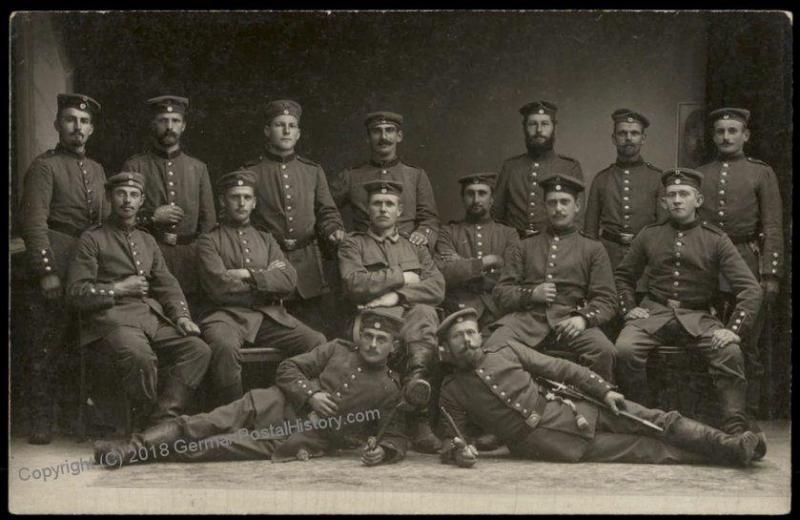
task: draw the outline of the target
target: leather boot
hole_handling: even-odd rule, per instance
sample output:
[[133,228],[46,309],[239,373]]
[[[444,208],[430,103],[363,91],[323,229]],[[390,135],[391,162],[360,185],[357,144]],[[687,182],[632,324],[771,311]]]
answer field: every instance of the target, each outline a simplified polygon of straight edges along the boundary
[[[95,463],[113,469],[136,462],[145,462],[168,458],[174,447],[175,441],[181,438],[183,432],[181,426],[175,420],[168,420],[160,423],[140,433],[133,434],[128,441],[96,441],[94,445],[94,455]],[[162,445],[167,446],[168,454],[162,456]]]
[[475,438],[474,443],[475,447],[480,451],[492,451],[498,449],[501,445],[500,441],[494,434],[488,433],[484,433]]
[[214,392],[214,407],[223,406],[241,398],[243,395],[242,381],[240,380],[237,382],[219,389]]
[[719,398],[721,410],[721,420],[720,429],[726,433],[731,434],[737,434],[748,430],[749,422],[746,413],[746,401],[747,383],[744,379],[733,377],[721,377],[714,377],[714,385],[717,391]]
[[33,414],[30,424],[28,443],[36,445],[44,445],[49,444],[52,440],[52,411],[42,410],[36,410]]
[[165,382],[165,386],[158,396],[155,408],[150,417],[150,425],[154,425],[166,420],[176,418],[181,415],[193,393],[193,389],[185,385],[177,377],[171,377]]
[[442,446],[442,441],[433,433],[428,416],[419,416],[415,418],[416,424],[415,433],[412,445],[415,450],[422,453],[438,453]]
[[702,423],[681,416],[670,424],[665,433],[665,440],[672,445],[700,454],[706,454],[711,461],[721,464],[747,466],[754,460],[756,449],[759,443],[759,438],[755,433],[748,431],[734,435],[730,435]]

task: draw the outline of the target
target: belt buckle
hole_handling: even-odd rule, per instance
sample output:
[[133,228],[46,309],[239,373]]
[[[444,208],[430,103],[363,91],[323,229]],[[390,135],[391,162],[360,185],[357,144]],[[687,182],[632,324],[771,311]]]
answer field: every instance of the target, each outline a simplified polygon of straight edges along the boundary
[[524,230],[524,234],[526,238],[529,237],[533,236],[537,234],[537,230],[534,228],[529,228]]
[[667,306],[673,309],[679,309],[681,306],[681,302],[677,300],[669,299],[667,299],[666,304],[667,302]]
[[533,429],[535,429],[541,421],[541,417],[538,413],[534,412],[532,412],[526,419],[525,421],[528,426]]
[[621,241],[625,244],[630,244],[634,237],[634,234],[628,233],[620,233],[619,236]]
[[287,250],[294,250],[295,246],[296,246],[297,240],[295,239],[285,239],[284,241],[284,245]]
[[174,233],[168,233],[164,232],[162,236],[164,243],[171,245],[177,245],[178,235]]

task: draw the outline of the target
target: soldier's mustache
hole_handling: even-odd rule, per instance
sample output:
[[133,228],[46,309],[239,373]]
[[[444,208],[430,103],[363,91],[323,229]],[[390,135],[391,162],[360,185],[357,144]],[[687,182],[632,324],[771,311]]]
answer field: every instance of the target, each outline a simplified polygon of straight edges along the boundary
[[390,145],[391,143],[390,141],[386,140],[380,140],[378,144],[381,145]]

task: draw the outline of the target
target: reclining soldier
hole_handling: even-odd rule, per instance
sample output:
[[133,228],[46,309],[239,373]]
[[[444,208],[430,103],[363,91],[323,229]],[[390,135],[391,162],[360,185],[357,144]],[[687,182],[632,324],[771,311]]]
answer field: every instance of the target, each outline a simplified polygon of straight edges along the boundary
[[[443,379],[439,401],[448,420],[443,422],[446,440],[441,461],[465,467],[475,465],[478,450],[459,434],[470,420],[498,436],[516,457],[559,462],[694,463],[707,463],[746,466],[766,454],[766,436],[748,431],[732,435],[682,416],[677,412],[646,408],[625,398],[610,384],[589,369],[566,360],[551,357],[531,349],[513,339],[485,348],[479,329],[477,311],[468,308],[452,314],[443,320],[437,331],[440,341],[439,351],[441,362],[453,365],[454,370]],[[553,389],[559,382],[568,385],[569,394]],[[551,387],[547,380],[558,383]]]
[[398,374],[387,367],[387,359],[398,349],[401,320],[382,308],[362,312],[360,334],[356,343],[338,339],[320,345],[313,350],[284,360],[277,369],[276,386],[248,391],[242,398],[208,412],[169,420],[133,436],[126,442],[97,441],[94,448],[95,462],[113,468],[138,462],[186,462],[270,459],[274,462],[301,460],[320,456],[346,443],[346,437],[373,433],[379,422],[384,435],[362,451],[362,461],[367,465],[396,462],[404,457],[409,441],[404,433],[403,413],[391,413],[402,402]]

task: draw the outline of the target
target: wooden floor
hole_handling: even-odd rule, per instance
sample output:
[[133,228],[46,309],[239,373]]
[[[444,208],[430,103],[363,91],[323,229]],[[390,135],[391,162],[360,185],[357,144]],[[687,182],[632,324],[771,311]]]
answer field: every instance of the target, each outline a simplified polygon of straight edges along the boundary
[[[770,441],[767,458],[748,469],[702,466],[669,466],[618,464],[561,464],[513,460],[504,449],[483,456],[472,470],[441,465],[436,456],[412,453],[400,464],[367,468],[359,464],[357,451],[343,452],[340,456],[279,464],[263,461],[182,464],[164,463],[132,466],[113,471],[91,466],[91,445],[64,438],[45,446],[30,446],[23,437],[10,439],[10,511],[17,513],[50,512],[75,513],[251,512],[272,513],[331,512],[484,512],[507,513],[549,512],[572,513],[608,513],[631,512],[780,513],[789,511],[791,488],[790,422],[773,421],[761,423]],[[44,482],[44,467],[51,467],[52,475]],[[55,467],[61,465],[60,474],[55,476]]]

